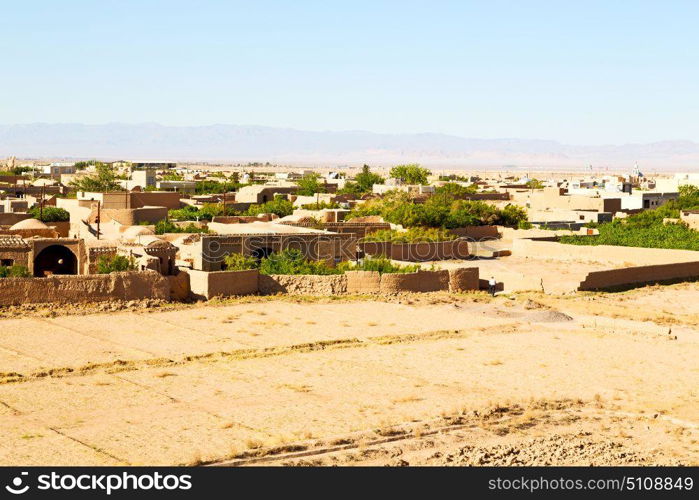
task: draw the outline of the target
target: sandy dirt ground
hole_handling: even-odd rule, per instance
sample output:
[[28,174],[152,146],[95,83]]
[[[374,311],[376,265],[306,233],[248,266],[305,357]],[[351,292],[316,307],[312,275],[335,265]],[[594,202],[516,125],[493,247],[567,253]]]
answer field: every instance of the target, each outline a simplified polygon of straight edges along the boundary
[[62,309],[38,306],[0,310],[0,465],[208,464],[213,465],[364,465],[699,464],[699,284],[640,288],[623,293],[559,295],[533,292],[490,298],[482,294],[431,294],[384,297],[311,298],[255,297],[190,305],[140,304],[85,306]]

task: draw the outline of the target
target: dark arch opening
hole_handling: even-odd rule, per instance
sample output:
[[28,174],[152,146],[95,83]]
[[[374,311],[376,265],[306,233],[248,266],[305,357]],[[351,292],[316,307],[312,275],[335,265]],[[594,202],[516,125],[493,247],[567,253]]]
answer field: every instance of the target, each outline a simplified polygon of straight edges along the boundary
[[48,276],[52,274],[67,275],[73,275],[77,274],[77,259],[74,253],[68,248],[62,245],[52,245],[41,250],[34,260],[34,277],[41,277]]

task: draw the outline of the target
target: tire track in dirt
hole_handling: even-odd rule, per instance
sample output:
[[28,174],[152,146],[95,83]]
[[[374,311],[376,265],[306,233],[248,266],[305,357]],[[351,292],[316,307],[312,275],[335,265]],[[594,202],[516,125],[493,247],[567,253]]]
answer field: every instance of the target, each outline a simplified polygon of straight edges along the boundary
[[[76,367],[58,367],[26,374],[15,372],[0,373],[0,384],[8,384],[41,380],[47,378],[59,378],[83,376],[99,373],[116,373],[151,368],[163,368],[180,366],[195,362],[214,362],[223,360],[236,361],[283,356],[286,355],[308,353],[333,349],[363,348],[371,346],[401,344],[456,338],[463,338],[475,334],[470,330],[439,330],[415,334],[402,334],[371,337],[365,339],[351,338],[318,341],[316,342],[261,348],[239,349],[231,351],[222,351],[193,355],[186,355],[177,359],[161,357],[144,360],[118,360],[101,363],[91,363]],[[517,327],[517,323],[507,324],[479,329],[479,334],[508,332]]]

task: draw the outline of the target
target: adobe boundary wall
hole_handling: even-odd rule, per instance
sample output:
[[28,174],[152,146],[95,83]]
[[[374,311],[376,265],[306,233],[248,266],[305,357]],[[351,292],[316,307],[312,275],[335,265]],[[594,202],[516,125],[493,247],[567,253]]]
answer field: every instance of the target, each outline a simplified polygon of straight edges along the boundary
[[583,291],[603,290],[629,286],[688,279],[699,279],[699,261],[656,265],[631,267],[611,270],[590,272],[580,284],[578,290]]
[[565,244],[557,242],[555,237],[550,238],[512,239],[512,254],[517,257],[571,261],[594,262],[619,266],[626,266],[633,265],[637,266],[660,265],[683,262],[693,262],[699,260],[699,252],[688,250],[682,250],[600,245],[581,245]]
[[259,273],[257,269],[252,270],[236,271],[220,271],[210,272],[195,270],[187,270],[186,272],[189,276],[189,285],[193,299],[210,299],[216,296],[227,296],[248,295],[258,293],[259,287],[258,279]]
[[106,274],[82,275],[55,275],[44,278],[0,278],[0,305],[4,306],[31,303],[67,303],[118,300],[160,299],[170,300],[170,285],[168,279],[156,272],[150,271],[142,272],[125,272]]
[[371,271],[349,271],[339,275],[259,275],[259,292],[264,295],[269,294],[284,293],[294,295],[326,295],[375,293],[380,294],[388,294],[408,292],[421,292],[444,291],[461,292],[479,290],[479,271],[477,267],[448,270],[430,271],[420,271],[413,273],[388,273],[382,274]]
[[383,255],[393,260],[397,260],[407,262],[421,262],[454,259],[460,259],[464,260],[470,258],[469,243],[464,240],[453,240],[441,242],[425,242],[405,244],[400,244],[388,242],[364,242],[358,244],[359,248],[366,254],[374,256],[378,256]]
[[476,241],[481,241],[485,239],[498,239],[502,236],[497,226],[489,225],[482,226],[466,226],[458,228],[450,229],[449,232],[457,236],[472,239]]

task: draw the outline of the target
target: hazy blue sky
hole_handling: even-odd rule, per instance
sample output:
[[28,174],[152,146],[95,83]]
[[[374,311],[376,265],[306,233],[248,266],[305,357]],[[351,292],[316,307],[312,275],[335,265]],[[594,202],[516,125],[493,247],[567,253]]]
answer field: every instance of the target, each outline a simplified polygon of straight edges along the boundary
[[482,138],[509,137],[555,139],[577,145],[679,139],[699,140],[699,2],[695,1],[446,1],[198,1],[24,1],[3,2],[0,27],[0,123],[59,122],[156,122],[169,125],[254,124],[317,130],[359,129],[382,132],[439,132]]

